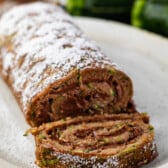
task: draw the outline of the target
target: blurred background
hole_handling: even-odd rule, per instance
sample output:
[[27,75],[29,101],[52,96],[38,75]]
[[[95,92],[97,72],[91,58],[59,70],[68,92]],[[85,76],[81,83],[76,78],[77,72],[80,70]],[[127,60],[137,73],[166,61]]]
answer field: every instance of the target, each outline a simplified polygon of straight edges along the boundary
[[[44,1],[48,1],[50,2],[59,4],[72,15],[77,16],[83,16],[99,18],[107,19],[125,23],[130,25],[156,33],[166,37],[168,37],[168,0],[41,0]],[[37,1],[35,0],[0,0],[0,4],[6,4],[8,3],[4,8],[0,7],[0,14],[8,8],[14,4],[12,3],[23,3],[33,1]],[[12,5],[9,5],[9,3],[10,2]]]
[[66,0],[62,1],[62,2],[69,13],[73,14],[71,15],[86,16],[95,17],[108,19],[126,23],[143,29],[157,33],[161,35],[166,36],[168,37],[168,0],[70,0],[64,1]]

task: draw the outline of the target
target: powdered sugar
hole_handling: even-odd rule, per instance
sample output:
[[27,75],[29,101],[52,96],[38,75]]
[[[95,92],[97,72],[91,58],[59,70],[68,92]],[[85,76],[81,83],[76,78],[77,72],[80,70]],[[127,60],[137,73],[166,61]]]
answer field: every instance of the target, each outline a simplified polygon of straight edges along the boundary
[[[59,7],[44,3],[39,2],[32,4],[13,8],[13,9],[3,16],[0,22],[0,35],[5,42],[7,37],[8,46],[11,43],[11,48],[5,47],[0,50],[3,64],[4,75],[10,69],[12,70],[9,75],[13,83],[13,88],[17,93],[21,94],[21,101],[24,111],[27,112],[27,103],[31,101],[31,98],[46,88],[50,84],[63,77],[73,69],[84,69],[90,67],[103,67],[106,65],[116,66],[108,60],[108,59],[95,43],[85,37],[79,28],[75,25],[70,17]],[[46,72],[48,67],[52,73],[49,76]]]
[[92,164],[92,168],[110,168],[115,167],[119,165],[119,160],[117,156],[110,157],[102,162],[103,163],[100,163],[100,159],[95,156],[91,157],[88,159],[77,156],[73,156],[69,154],[67,154],[55,153],[55,157],[56,155],[59,161],[60,159],[62,163],[66,165],[69,164],[71,164],[71,168],[80,168],[85,166],[86,167],[90,167]]
[[[119,166],[119,167],[123,168],[125,167],[127,163],[121,163],[121,161],[119,155],[112,156],[104,160],[100,161],[101,159],[95,156],[91,157],[88,159],[73,155],[69,154],[55,152],[54,151],[53,156],[57,157],[57,159],[61,161],[61,163],[65,164],[66,165],[72,165],[69,167],[74,168],[89,167],[91,166],[93,168],[114,168]],[[145,144],[140,152],[140,155],[145,156],[146,153],[151,152],[153,156],[155,156],[157,155],[156,146],[154,142],[150,142]],[[129,162],[133,164],[133,160],[132,160],[128,157],[127,160],[128,164]],[[144,157],[144,162],[146,161]]]

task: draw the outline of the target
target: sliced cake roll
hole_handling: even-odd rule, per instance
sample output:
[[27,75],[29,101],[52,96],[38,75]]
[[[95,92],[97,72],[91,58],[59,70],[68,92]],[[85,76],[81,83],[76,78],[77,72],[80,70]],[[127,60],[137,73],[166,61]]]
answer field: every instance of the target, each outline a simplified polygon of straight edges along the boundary
[[149,123],[149,117],[145,114],[134,113],[136,114],[119,114],[87,116],[81,116],[74,118],[67,118],[64,120],[62,120],[43,125],[37,128],[33,128],[27,132],[31,132],[35,136],[36,144],[36,158],[37,156],[36,164],[43,168],[112,168],[137,168],[142,165],[146,164],[154,159],[157,155],[157,151],[156,146],[154,142],[154,131],[153,127]]

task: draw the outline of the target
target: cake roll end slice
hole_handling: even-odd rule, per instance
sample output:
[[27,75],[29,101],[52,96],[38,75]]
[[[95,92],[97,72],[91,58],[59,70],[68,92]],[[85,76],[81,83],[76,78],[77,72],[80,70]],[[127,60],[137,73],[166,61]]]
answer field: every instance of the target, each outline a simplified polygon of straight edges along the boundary
[[138,113],[134,114],[122,114],[100,115],[71,118],[67,118],[59,121],[43,125],[37,128],[33,128],[29,131],[35,136],[36,142],[36,158],[37,156],[36,164],[43,168],[63,168],[67,167],[76,168],[80,168],[85,167],[90,168],[94,167],[99,168],[136,168],[140,166],[148,163],[157,157],[158,153],[154,141],[154,131],[153,127],[149,123],[149,117],[145,114],[141,114]]

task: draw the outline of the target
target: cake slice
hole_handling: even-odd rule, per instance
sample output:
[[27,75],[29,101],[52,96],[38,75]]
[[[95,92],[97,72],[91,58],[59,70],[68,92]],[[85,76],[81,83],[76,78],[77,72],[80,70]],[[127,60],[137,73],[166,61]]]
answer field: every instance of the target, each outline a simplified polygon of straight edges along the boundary
[[145,114],[134,113],[136,114],[116,114],[106,115],[84,116],[86,117],[81,116],[74,118],[67,118],[64,120],[62,120],[43,125],[37,128],[33,128],[27,132],[31,133],[35,136],[36,144],[36,164],[42,168],[111,168],[136,168],[142,165],[146,164],[154,159],[158,155],[155,143],[154,142],[154,131],[153,127],[149,123],[149,117]]

